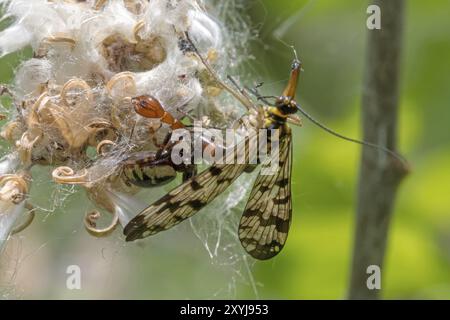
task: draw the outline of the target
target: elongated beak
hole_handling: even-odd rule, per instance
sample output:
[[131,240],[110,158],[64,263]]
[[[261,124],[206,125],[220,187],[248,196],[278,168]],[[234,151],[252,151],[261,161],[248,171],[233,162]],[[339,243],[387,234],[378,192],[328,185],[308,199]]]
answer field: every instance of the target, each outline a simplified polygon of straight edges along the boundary
[[285,97],[289,97],[290,99],[294,99],[295,97],[298,84],[299,78],[302,68],[302,64],[299,60],[295,59],[292,64],[291,75],[288,83],[287,86],[283,92],[283,96]]

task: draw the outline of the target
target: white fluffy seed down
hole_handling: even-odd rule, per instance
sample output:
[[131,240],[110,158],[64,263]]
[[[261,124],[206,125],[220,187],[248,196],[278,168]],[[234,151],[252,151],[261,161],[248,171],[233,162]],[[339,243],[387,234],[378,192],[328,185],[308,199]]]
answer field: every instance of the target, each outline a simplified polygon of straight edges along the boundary
[[[179,35],[187,30],[203,52],[214,50],[218,53],[223,46],[220,26],[199,6],[196,0],[170,1],[165,0],[139,1],[106,1],[98,10],[94,10],[94,1],[10,0],[12,1],[0,1],[7,8],[4,17],[14,18],[14,23],[0,34],[0,55],[3,56],[28,46],[32,47],[35,53],[47,52],[45,59],[38,61],[32,60],[24,63],[18,71],[16,82],[16,88],[27,93],[36,89],[36,82],[44,83],[50,79],[60,85],[75,77],[88,80],[96,77],[100,80],[107,81],[120,71],[136,71],[136,90],[138,94],[150,92],[164,102],[168,101],[180,86],[178,76],[191,75],[200,68],[197,62],[183,54],[178,48]],[[135,60],[144,59],[140,53],[135,54],[125,46],[136,42],[136,36],[149,42],[150,50],[150,60],[154,59],[154,65],[151,60],[141,64]],[[188,88],[194,101],[198,102],[203,90],[196,79],[189,78],[180,88]],[[112,56],[124,55],[121,66],[113,65]],[[120,39],[105,49],[104,41],[113,42]],[[139,23],[144,24],[137,28]]]
[[[34,57],[23,62],[16,71],[13,83],[1,89],[3,94],[12,96],[12,114],[4,116],[11,120],[2,127],[1,137],[10,143],[18,162],[14,169],[2,175],[30,176],[30,168],[36,164],[51,167],[53,180],[58,184],[81,185],[97,208],[114,213],[115,219],[107,230],[95,230],[96,212],[86,215],[85,225],[90,233],[99,236],[109,234],[119,222],[126,223],[137,211],[125,208],[123,200],[139,191],[122,180],[119,164],[129,152],[156,149],[154,141],[165,137],[168,128],[150,119],[139,117],[132,108],[130,97],[146,94],[156,97],[165,109],[178,119],[187,116],[224,126],[230,125],[240,108],[239,104],[223,98],[220,86],[206,71],[205,67],[183,42],[187,32],[206,60],[218,70],[224,70],[228,64],[226,51],[233,47],[223,26],[205,10],[206,4],[199,0],[89,0],[85,1],[65,0],[0,0],[4,13],[3,18],[11,21],[10,26],[0,32],[0,57],[30,47]],[[94,156],[87,151],[97,150]],[[131,205],[134,209],[142,205]],[[8,221],[9,229],[13,225]]]

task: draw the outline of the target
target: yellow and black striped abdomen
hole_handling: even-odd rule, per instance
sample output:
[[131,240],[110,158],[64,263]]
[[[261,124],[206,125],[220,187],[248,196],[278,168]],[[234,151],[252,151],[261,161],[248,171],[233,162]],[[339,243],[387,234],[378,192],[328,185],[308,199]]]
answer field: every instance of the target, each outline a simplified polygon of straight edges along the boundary
[[173,165],[170,161],[170,157],[162,157],[157,155],[157,153],[148,151],[150,152],[140,152],[132,155],[123,162],[122,166],[123,174],[127,181],[137,186],[147,188],[159,186],[166,184],[175,179],[177,175],[177,172]]

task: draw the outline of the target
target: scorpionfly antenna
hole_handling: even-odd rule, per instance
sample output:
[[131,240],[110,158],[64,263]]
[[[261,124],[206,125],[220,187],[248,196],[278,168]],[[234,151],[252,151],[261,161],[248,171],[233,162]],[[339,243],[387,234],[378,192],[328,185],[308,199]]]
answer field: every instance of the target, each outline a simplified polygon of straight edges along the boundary
[[[403,163],[405,167],[409,167],[409,163],[404,157],[397,153],[385,147],[372,143],[362,140],[354,139],[343,135],[337,132],[326,126],[312,116],[307,112],[295,101],[295,104],[298,111],[299,112],[315,125],[332,135],[346,141],[354,143],[386,152],[395,158]],[[280,97],[272,96],[261,96],[258,92],[250,91],[248,91],[255,95],[257,99],[267,103],[267,99],[272,99],[276,100]],[[296,57],[294,63],[294,65],[298,61]]]
[[403,163],[406,167],[410,167],[408,161],[402,156],[394,151],[382,146],[362,140],[350,138],[339,133],[333,130],[326,126],[316,119],[303,109],[296,103],[297,110],[315,125],[332,135],[346,141],[358,144],[379,150],[387,153]]

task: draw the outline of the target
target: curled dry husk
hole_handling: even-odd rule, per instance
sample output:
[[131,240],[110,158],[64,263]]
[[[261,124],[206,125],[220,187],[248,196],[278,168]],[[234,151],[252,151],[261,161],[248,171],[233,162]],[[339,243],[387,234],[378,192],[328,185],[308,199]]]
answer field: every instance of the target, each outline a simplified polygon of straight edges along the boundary
[[[4,246],[10,235],[21,231],[27,227],[32,221],[34,217],[34,211],[32,207],[26,203],[26,198],[29,188],[29,181],[30,177],[28,173],[24,172],[20,172],[15,174],[1,174],[0,177],[0,252],[2,251]],[[16,227],[16,223],[21,217],[24,209],[29,209],[30,211],[26,220]],[[11,160],[7,158],[2,160],[2,165]]]
[[[168,134],[167,128],[135,114],[131,106],[131,96],[150,94],[158,99],[167,110],[179,119],[188,114],[195,119],[200,119],[214,126],[227,126],[236,112],[234,105],[218,106],[221,87],[205,69],[204,65],[183,46],[184,35],[187,31],[215,69],[227,66],[221,26],[204,9],[203,3],[193,0],[56,1],[0,0],[5,7],[5,16],[15,19],[12,25],[0,33],[0,52],[2,56],[30,45],[33,50],[33,58],[22,63],[17,71],[13,85],[1,92],[12,96],[11,112],[0,136],[12,146],[11,154],[0,165],[3,173],[0,177],[0,239],[6,240],[13,231],[15,223],[27,209],[35,212],[25,199],[31,179],[29,169],[35,165],[49,166],[53,181],[58,184],[77,185],[85,190],[96,209],[85,214],[85,225],[90,234],[97,236],[109,235],[117,226],[124,225],[145,206],[132,198],[139,190],[124,179],[121,173],[120,163],[129,153],[157,148],[152,142]],[[101,211],[111,213],[111,224],[103,228],[97,226]],[[26,219],[20,230],[32,220]]]

